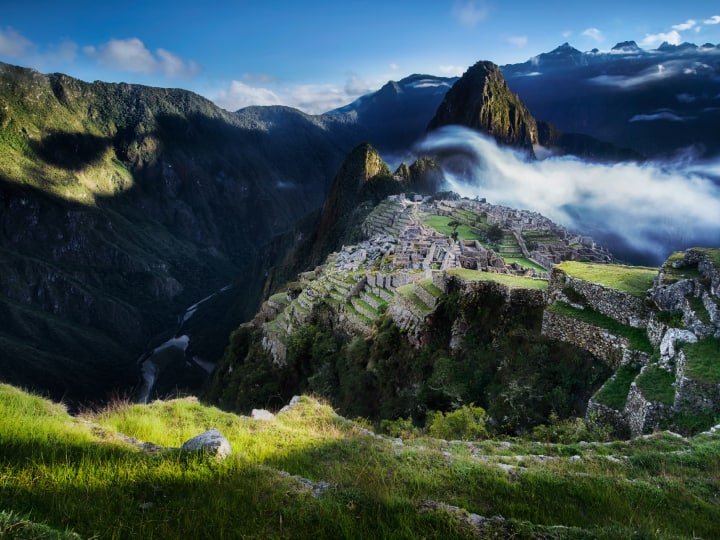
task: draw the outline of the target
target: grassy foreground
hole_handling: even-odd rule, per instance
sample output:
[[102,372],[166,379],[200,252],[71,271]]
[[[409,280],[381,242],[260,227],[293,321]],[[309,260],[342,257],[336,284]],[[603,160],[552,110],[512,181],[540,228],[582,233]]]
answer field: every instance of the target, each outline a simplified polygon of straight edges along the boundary
[[[600,444],[548,444],[518,440],[470,442],[419,439],[403,442],[377,437],[310,397],[270,421],[255,421],[204,406],[190,398],[141,406],[121,405],[99,414],[73,419],[59,406],[5,385],[0,385],[0,511],[3,516],[23,516],[14,521],[49,533],[41,538],[71,538],[68,529],[85,538],[470,538],[479,536],[501,538],[717,538],[720,532],[717,480],[720,475],[720,437],[707,435],[688,440],[665,434],[624,442]],[[212,427],[220,429],[231,441],[235,454],[224,462],[172,452],[149,455],[115,437],[115,431],[166,446],[177,446],[190,437]],[[479,530],[463,511],[452,511],[443,502],[486,517],[501,515]],[[317,496],[298,479],[279,471],[330,484],[329,490]],[[5,521],[0,520],[0,538]]]
[[644,297],[647,293],[648,289],[652,287],[654,278],[658,275],[658,269],[646,267],[602,264],[571,261],[565,261],[555,267],[569,275],[580,279],[615,289],[637,296]]

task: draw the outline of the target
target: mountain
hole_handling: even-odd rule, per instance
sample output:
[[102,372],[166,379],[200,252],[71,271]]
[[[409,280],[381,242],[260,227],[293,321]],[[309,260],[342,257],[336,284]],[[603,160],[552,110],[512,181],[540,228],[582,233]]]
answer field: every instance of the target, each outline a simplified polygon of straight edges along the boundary
[[670,45],[666,43],[654,50],[643,50],[633,41],[617,43],[610,51],[581,52],[566,43],[552,51],[538,55],[523,63],[501,66],[509,88],[519,96],[536,118],[550,122],[564,132],[582,133],[653,158],[670,158],[689,149],[700,158],[720,154],[720,141],[715,133],[720,116],[720,47],[708,43],[699,47],[693,44]]
[[415,74],[398,81],[390,81],[377,91],[363,96],[344,107],[331,111],[327,114],[344,116],[357,126],[378,151],[387,159],[398,155],[402,157],[415,142],[424,135],[428,120],[432,117],[446,93],[458,79]]
[[428,126],[428,131],[447,125],[463,125],[490,134],[497,142],[530,150],[538,141],[537,123],[520,99],[510,91],[498,66],[490,62],[482,61],[470,67],[462,77],[447,93]]
[[109,392],[133,386],[138,377],[135,362],[144,349],[155,346],[177,329],[177,318],[192,304],[227,285],[235,285],[223,295],[226,311],[235,313],[209,325],[218,337],[208,351],[191,339],[187,357],[220,355],[228,332],[257,308],[264,273],[273,263],[263,249],[277,233],[290,229],[300,218],[321,205],[331,180],[346,153],[357,143],[355,130],[337,116],[314,117],[284,107],[250,108],[231,114],[192,92],[124,84],[85,83],[60,74],[42,75],[32,70],[0,64],[0,242],[0,378],[68,398],[101,399]]

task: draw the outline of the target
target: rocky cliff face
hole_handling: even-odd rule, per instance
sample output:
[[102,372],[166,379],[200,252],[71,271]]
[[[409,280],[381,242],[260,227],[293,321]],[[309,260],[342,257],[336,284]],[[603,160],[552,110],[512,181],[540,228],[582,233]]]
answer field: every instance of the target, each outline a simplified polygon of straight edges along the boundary
[[446,125],[463,125],[490,134],[499,143],[531,150],[533,144],[538,143],[538,130],[537,123],[526,107],[515,94],[510,91],[498,66],[490,62],[482,61],[470,67],[448,92],[428,127],[428,131]]

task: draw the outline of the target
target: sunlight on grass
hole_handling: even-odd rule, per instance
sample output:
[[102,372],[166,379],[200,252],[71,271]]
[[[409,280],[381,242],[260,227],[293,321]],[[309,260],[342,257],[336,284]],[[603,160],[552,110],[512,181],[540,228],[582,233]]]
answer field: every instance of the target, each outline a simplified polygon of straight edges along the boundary
[[555,268],[564,272],[573,277],[622,291],[642,298],[653,285],[653,280],[658,276],[658,269],[656,268],[590,263],[571,261],[567,261],[558,264]]
[[548,282],[543,280],[528,278],[506,274],[499,274],[466,269],[451,269],[446,272],[450,275],[457,276],[464,280],[469,282],[476,281],[491,281],[503,284],[511,288],[523,288],[547,290]]

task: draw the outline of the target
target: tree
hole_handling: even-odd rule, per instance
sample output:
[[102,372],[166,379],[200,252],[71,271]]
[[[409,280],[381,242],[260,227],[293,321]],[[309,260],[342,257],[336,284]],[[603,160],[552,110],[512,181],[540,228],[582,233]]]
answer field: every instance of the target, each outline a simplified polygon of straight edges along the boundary
[[490,226],[487,232],[487,240],[491,243],[495,244],[503,238],[503,232],[501,228],[496,224],[492,224],[494,225]]

